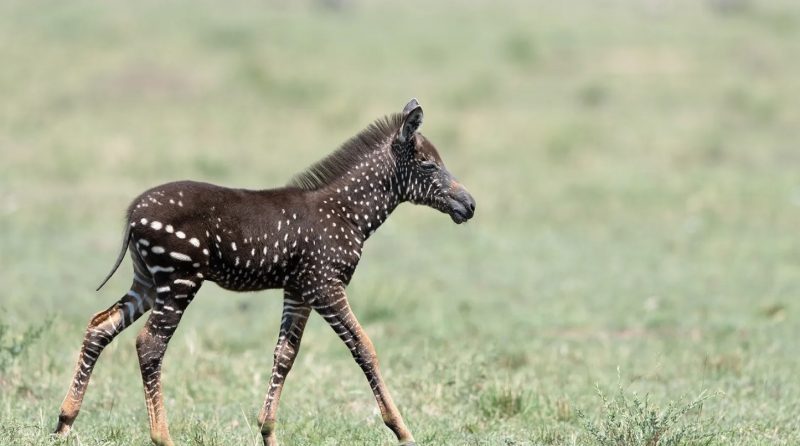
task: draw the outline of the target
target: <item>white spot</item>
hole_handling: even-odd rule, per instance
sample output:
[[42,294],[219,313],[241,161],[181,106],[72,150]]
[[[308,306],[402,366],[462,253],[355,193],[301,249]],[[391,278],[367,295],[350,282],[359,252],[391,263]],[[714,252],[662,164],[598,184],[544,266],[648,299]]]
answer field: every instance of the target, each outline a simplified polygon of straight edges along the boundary
[[181,231],[178,231],[174,234],[180,239],[184,239],[186,237],[185,233]]
[[146,225],[148,221],[146,218],[142,218],[140,221],[142,225]]
[[232,242],[231,245],[232,250],[235,251],[237,250],[237,247],[235,242]]
[[165,252],[165,250],[163,247],[159,246],[153,246],[151,249],[152,252],[156,254],[161,254]]
[[174,252],[170,252],[170,257],[174,258],[174,259],[182,261],[186,261],[188,262],[192,260],[188,255],[182,253],[176,252],[172,251]]
[[166,225],[165,230],[169,233],[173,233],[174,229],[172,225]]
[[162,223],[158,221],[154,221],[151,223],[151,227],[156,230],[160,230],[162,227]]
[[189,243],[196,247],[199,247],[200,245],[200,243],[198,239],[196,238],[191,238],[189,241]]
[[152,275],[158,272],[165,272],[169,273],[174,271],[174,267],[168,266],[170,267],[156,266],[148,266],[148,269]]

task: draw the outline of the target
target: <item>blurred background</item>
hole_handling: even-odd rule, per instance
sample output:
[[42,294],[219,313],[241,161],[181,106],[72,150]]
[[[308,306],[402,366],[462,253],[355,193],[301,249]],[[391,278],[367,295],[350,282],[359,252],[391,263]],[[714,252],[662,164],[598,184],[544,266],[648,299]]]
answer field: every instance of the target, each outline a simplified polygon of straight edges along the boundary
[[[371,240],[349,290],[351,304],[377,348],[389,387],[420,445],[626,444],[603,442],[612,420],[634,433],[650,426],[635,405],[646,396],[653,411],[684,408],[664,436],[687,433],[677,444],[791,445],[800,443],[800,306],[800,150],[798,136],[800,81],[800,5],[790,0],[470,1],[367,2],[363,0],[206,2],[33,2],[11,0],[0,2],[0,443],[48,444],[89,316],[111,305],[128,289],[131,268],[128,260],[102,292],[93,291],[117,255],[126,205],[142,190],[163,182],[188,178],[244,188],[276,188],[382,115],[399,112],[410,97],[417,97],[425,109],[424,133],[477,200],[477,217],[461,227],[431,209],[402,205]],[[260,444],[255,419],[266,389],[280,317],[281,293],[235,294],[207,284],[185,316],[164,362],[164,387],[173,436],[180,445]],[[320,317],[312,317],[279,411],[279,439],[288,445],[393,444],[391,433],[383,427],[367,383],[343,345]],[[143,318],[106,350],[95,371],[74,436],[57,444],[148,444],[149,434],[133,340]]]

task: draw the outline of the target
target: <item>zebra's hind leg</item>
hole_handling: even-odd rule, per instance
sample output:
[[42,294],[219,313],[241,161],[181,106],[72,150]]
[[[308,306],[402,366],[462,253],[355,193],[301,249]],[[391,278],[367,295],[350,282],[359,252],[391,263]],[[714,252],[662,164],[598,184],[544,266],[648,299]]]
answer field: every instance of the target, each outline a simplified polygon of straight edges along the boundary
[[72,381],[61,407],[55,434],[64,436],[70,432],[73,423],[79,412],[89,381],[93,369],[104,348],[121,332],[151,308],[155,297],[155,288],[149,274],[134,261],[134,281],[129,291],[117,302],[107,309],[94,315],[88,325]]
[[173,446],[169,431],[163,399],[160,375],[163,358],[170,340],[176,329],[185,310],[202,284],[202,280],[194,276],[183,276],[158,272],[154,276],[156,287],[156,296],[152,312],[136,339],[136,345],[144,388],[152,441],[158,446]]

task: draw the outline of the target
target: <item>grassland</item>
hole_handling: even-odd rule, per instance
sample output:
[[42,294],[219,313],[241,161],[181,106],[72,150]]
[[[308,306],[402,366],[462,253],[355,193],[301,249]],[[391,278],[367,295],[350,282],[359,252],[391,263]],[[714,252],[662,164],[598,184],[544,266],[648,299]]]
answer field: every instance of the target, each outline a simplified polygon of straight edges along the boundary
[[[377,117],[398,110],[415,95],[427,110],[424,131],[478,201],[477,217],[464,227],[429,209],[403,205],[370,241],[349,292],[352,306],[375,343],[390,387],[420,445],[598,445],[585,421],[614,418],[633,429],[641,426],[623,403],[604,406],[595,389],[632,400],[647,395],[654,408],[685,405],[704,391],[713,396],[672,425],[705,432],[711,445],[800,445],[800,148],[798,144],[800,81],[800,6],[790,1],[416,2],[346,2],[341,10],[290,2],[139,2],[128,4],[5,1],[0,6],[0,240],[0,345],[12,345],[25,331],[53,320],[18,356],[0,349],[0,444],[141,445],[150,440],[133,340],[140,324],[122,334],[101,358],[72,438],[56,441],[49,439],[89,315],[115,302],[130,282],[128,262],[101,293],[92,291],[117,255],[124,207],[138,192],[160,182],[189,178],[254,189],[279,185]],[[254,421],[265,391],[280,314],[280,293],[233,294],[208,284],[187,313],[166,357],[164,379],[173,436],[182,445],[243,445],[260,441]],[[392,444],[361,373],[332,331],[317,316],[310,321],[299,358],[282,397],[279,438],[287,445]]]

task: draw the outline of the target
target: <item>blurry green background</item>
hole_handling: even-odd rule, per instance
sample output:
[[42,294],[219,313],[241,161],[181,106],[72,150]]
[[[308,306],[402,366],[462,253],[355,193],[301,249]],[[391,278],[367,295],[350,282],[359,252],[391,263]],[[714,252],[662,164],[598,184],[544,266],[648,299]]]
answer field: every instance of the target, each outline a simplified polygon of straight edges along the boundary
[[[578,411],[591,421],[608,416],[596,391],[645,395],[660,407],[708,392],[720,392],[683,418],[711,434],[711,444],[800,444],[800,146],[800,4],[793,1],[414,1],[86,2],[8,1],[0,4],[0,347],[18,346],[25,332],[53,318],[38,340],[0,356],[0,444],[48,444],[88,319],[120,298],[131,281],[129,260],[101,292],[93,291],[117,255],[126,205],[142,190],[162,182],[188,178],[247,188],[277,187],[380,116],[399,111],[410,97],[418,97],[426,112],[423,130],[478,202],[476,218],[463,227],[431,209],[403,205],[371,240],[349,291],[351,304],[377,347],[389,387],[420,445],[595,444]],[[173,438],[184,445],[259,444],[255,416],[263,401],[280,317],[281,293],[235,294],[207,284],[186,314],[164,362],[164,385]],[[334,333],[314,315],[284,392],[279,415],[279,438],[286,445],[393,444],[362,374]],[[96,369],[73,436],[57,444],[147,444],[150,439],[133,341],[141,320],[106,350]]]

